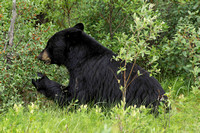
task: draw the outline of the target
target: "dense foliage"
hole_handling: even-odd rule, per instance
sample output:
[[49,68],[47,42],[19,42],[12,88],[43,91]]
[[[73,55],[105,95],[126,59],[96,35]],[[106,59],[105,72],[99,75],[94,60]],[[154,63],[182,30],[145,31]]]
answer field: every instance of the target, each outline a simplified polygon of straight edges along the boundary
[[[26,104],[37,100],[44,104],[46,100],[37,94],[31,83],[31,79],[36,77],[36,72],[41,72],[45,73],[52,79],[66,85],[68,84],[67,69],[53,65],[47,66],[37,60],[36,57],[41,50],[45,47],[47,41],[55,32],[71,26],[79,22],[85,23],[86,32],[92,36],[104,45],[120,55],[115,58],[129,61],[137,60],[137,63],[152,72],[163,84],[167,84],[164,89],[170,94],[172,98],[181,94],[186,95],[197,91],[200,87],[200,31],[199,27],[200,23],[200,3],[198,0],[194,1],[182,0],[175,1],[171,0],[153,0],[146,2],[139,0],[87,0],[83,1],[79,0],[39,0],[29,1],[17,0],[17,17],[15,22],[14,43],[12,47],[8,45],[8,33],[10,25],[10,20],[12,16],[12,1],[8,1],[0,0],[0,68],[1,72],[0,77],[0,112],[4,111],[11,107],[16,103]],[[177,83],[171,82],[169,80],[176,80]],[[165,83],[166,79],[169,82]]]

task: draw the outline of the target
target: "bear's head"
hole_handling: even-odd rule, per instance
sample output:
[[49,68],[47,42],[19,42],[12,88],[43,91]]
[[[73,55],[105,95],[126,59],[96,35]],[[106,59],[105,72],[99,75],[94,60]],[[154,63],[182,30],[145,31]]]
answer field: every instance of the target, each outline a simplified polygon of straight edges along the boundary
[[43,61],[47,64],[52,64],[63,65],[65,62],[67,57],[66,57],[72,47],[73,47],[81,42],[81,37],[84,27],[85,26],[81,23],[79,23],[74,26],[75,27],[70,28],[60,31],[55,34],[48,40],[47,45],[43,51],[39,54],[38,59]]

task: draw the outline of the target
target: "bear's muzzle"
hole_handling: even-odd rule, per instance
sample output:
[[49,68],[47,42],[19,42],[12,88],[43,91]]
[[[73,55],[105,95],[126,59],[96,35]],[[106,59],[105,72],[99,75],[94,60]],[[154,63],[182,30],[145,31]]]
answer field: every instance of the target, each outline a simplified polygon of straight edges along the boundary
[[45,64],[51,64],[51,60],[48,55],[48,52],[45,50],[43,50],[38,56],[37,58],[40,60],[45,62]]

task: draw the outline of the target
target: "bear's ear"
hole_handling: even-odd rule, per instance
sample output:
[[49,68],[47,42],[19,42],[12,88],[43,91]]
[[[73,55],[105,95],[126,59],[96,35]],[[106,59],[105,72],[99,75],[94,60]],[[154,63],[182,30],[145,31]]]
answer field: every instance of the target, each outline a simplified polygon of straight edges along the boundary
[[79,29],[73,29],[70,31],[66,32],[65,37],[66,35],[66,39],[72,41],[70,42],[76,43],[80,41],[82,37],[82,33],[83,31]]
[[75,25],[74,28],[79,29],[83,31],[84,29],[84,25],[81,23],[79,23]]

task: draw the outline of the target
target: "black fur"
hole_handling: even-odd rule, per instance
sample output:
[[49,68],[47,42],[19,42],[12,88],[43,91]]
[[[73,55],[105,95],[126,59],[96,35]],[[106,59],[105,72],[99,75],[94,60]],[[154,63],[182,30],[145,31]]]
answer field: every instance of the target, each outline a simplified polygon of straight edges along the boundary
[[[70,76],[70,81],[68,87],[63,88],[62,86],[55,82],[50,80],[44,75],[40,75],[42,79],[36,80],[32,80],[33,84],[38,90],[40,92],[45,95],[45,96],[54,100],[61,106],[68,104],[74,99],[78,99],[80,104],[85,104],[90,102],[97,103],[104,103],[109,105],[112,103],[119,103],[122,99],[122,93],[118,86],[124,85],[124,73],[117,74],[119,67],[125,64],[122,62],[118,62],[111,58],[116,55],[110,50],[104,47],[90,36],[83,32],[84,26],[80,23],[75,26],[71,28],[58,32],[50,38],[45,49],[41,52],[38,58],[41,60],[46,61],[42,57],[45,50],[48,54],[48,56],[51,60],[51,64],[64,65],[69,70]],[[159,104],[161,97],[167,98],[163,89],[159,83],[154,77],[150,77],[149,73],[136,64],[132,70],[133,63],[128,63],[126,69],[126,79],[129,79],[127,83],[126,101],[127,105],[134,105],[141,106],[139,105],[151,106],[155,107]],[[142,75],[138,76],[138,69]],[[129,73],[131,74],[129,78]]]

